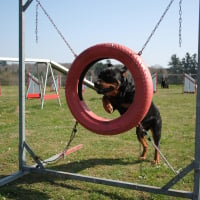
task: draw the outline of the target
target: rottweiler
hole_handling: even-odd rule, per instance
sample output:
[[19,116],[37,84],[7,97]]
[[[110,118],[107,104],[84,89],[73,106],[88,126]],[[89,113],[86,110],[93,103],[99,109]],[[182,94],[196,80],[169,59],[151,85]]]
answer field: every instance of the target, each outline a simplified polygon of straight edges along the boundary
[[161,83],[161,88],[169,88],[169,85],[166,79],[163,77]]
[[[103,94],[102,100],[103,106],[106,111],[111,114],[117,109],[121,116],[126,112],[133,101],[134,97],[135,91],[134,81],[132,77],[125,66],[118,67],[113,65],[109,64],[100,72],[97,79],[94,84],[96,90],[98,94]],[[141,160],[145,160],[148,148],[148,145],[145,136],[149,130],[151,130],[154,142],[154,143],[158,148],[160,143],[162,125],[162,121],[161,116],[159,110],[153,102],[152,102],[150,107],[145,117],[140,123],[138,127],[136,127],[136,132],[138,140],[142,144],[143,150],[140,157]],[[155,147],[154,163],[156,164],[159,163],[159,153]]]

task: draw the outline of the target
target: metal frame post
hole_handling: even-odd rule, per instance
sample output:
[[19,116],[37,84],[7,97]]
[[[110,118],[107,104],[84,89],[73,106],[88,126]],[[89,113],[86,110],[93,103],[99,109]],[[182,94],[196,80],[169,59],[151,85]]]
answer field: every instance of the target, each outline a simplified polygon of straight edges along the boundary
[[195,154],[194,171],[194,200],[200,200],[200,0],[199,1],[199,25],[198,42],[198,64],[197,81],[197,89],[196,106],[196,128],[195,145]]
[[0,179],[0,186],[2,186],[15,180],[29,173],[29,172],[24,170],[24,168],[26,161],[25,153],[24,149],[25,139],[25,70],[24,41],[24,13],[25,11],[33,0],[27,0],[26,4],[24,4],[24,0],[19,0],[19,151],[18,155],[19,163],[19,169],[17,172],[10,175],[4,178]]
[[25,66],[24,43],[24,0],[19,0],[19,170],[23,171],[23,167],[25,163],[25,154],[24,150],[25,132]]

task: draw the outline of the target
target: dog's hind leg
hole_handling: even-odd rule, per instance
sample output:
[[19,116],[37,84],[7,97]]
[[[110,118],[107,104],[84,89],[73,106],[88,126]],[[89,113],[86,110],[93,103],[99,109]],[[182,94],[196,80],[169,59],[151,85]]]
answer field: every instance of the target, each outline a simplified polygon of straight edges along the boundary
[[[157,145],[155,146],[159,148],[160,139],[161,133],[160,135],[161,130],[160,129],[158,130],[151,130],[154,142],[154,144]],[[159,153],[157,149],[155,147],[154,161],[155,164],[158,164],[159,162]]]
[[136,131],[137,137],[139,141],[142,145],[143,149],[142,153],[140,157],[141,160],[145,160],[146,158],[146,156],[148,148],[148,143],[146,142],[145,135],[143,132],[143,130],[142,126],[138,126],[136,129]]

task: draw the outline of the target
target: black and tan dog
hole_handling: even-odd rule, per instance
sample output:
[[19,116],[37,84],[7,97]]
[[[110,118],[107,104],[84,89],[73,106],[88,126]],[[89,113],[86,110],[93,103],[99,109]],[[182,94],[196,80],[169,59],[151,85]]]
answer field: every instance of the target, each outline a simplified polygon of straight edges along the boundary
[[[127,76],[127,67],[117,67],[109,65],[100,72],[97,80],[94,85],[98,94],[103,94],[102,100],[104,109],[109,113],[113,113],[114,110],[118,110],[121,115],[125,113],[133,101],[135,92],[134,82],[131,76]],[[143,151],[140,158],[145,161],[148,147],[145,137],[146,131],[151,130],[154,142],[157,147],[159,147],[160,140],[161,136],[162,120],[158,109],[153,102],[152,102],[148,112],[137,128],[136,126],[136,132],[138,140],[140,141],[143,147]],[[155,148],[154,163],[159,163],[159,153]]]

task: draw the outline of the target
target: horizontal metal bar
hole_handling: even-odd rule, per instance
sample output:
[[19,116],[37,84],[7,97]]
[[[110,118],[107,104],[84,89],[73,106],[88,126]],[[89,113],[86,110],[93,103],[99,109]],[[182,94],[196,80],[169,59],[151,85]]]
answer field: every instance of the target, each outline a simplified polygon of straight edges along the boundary
[[101,184],[111,186],[129,189],[147,192],[157,194],[162,194],[172,196],[185,198],[192,199],[193,195],[193,193],[191,192],[179,190],[174,190],[170,189],[168,190],[164,190],[161,188],[153,186],[139,184],[120,181],[108,179],[94,177],[71,173],[61,171],[57,171],[48,169],[43,169],[28,167],[28,166],[23,169],[26,170],[30,172],[39,173],[43,173],[56,175],[56,176],[69,179],[83,181],[89,182],[97,184]]
[[[50,63],[53,69],[55,69],[62,73],[67,74],[68,74],[69,70],[69,69],[58,63],[49,59],[41,59],[35,58],[37,59],[31,58],[25,58],[25,63],[43,63],[47,64]],[[0,61],[17,62],[19,62],[19,59],[18,58],[4,57],[0,57]],[[94,87],[94,83],[93,83],[85,78],[84,77],[83,83],[89,87],[89,88],[94,89],[95,89]]]
[[0,179],[0,187],[5,185],[13,181],[17,180],[17,179],[22,177],[23,176],[28,174],[30,172],[28,171],[23,172],[25,171],[19,171],[10,175]]
[[[25,62],[28,63],[48,63],[52,61],[50,59],[46,59],[34,58],[25,58]],[[11,57],[0,57],[0,61],[15,62],[19,62],[19,58]]]

